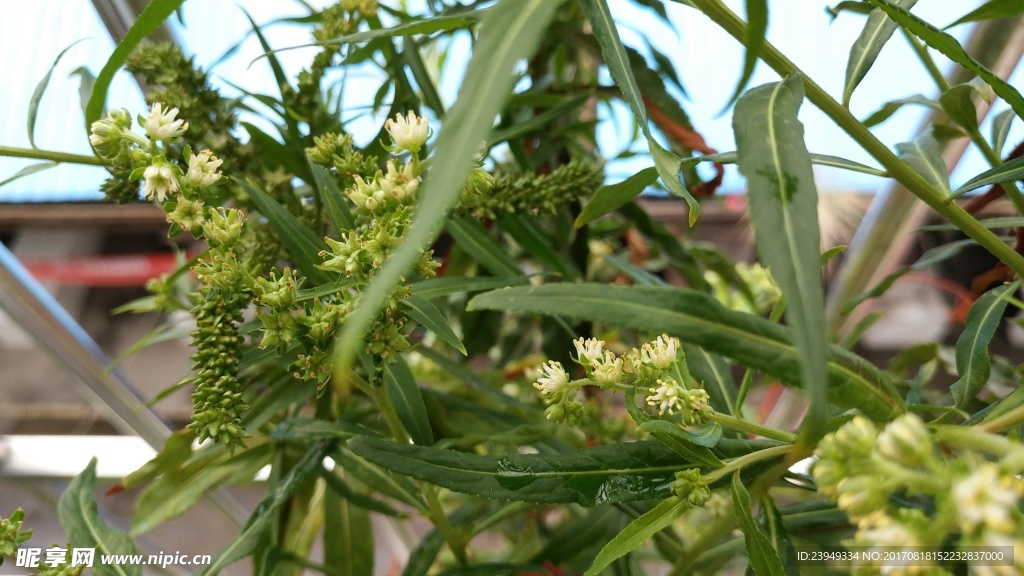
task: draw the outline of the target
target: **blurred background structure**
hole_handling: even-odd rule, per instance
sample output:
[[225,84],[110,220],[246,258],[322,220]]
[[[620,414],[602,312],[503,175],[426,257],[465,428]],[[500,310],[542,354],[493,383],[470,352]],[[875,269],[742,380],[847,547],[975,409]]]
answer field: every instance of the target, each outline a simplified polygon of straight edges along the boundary
[[[108,359],[119,359],[167,319],[155,314],[111,314],[113,309],[143,295],[145,281],[174,268],[177,255],[190,249],[189,242],[168,240],[163,212],[146,203],[124,206],[101,203],[98,188],[106,173],[100,168],[60,165],[0,186],[0,241],[9,251]],[[67,480],[98,453],[104,489],[153,454],[146,441],[128,437],[124,419],[85,385],[68,348],[40,342],[41,330],[63,331],[53,324],[26,330],[19,314],[0,314],[0,516],[22,504],[37,532],[30,545],[45,547],[62,538],[52,506]],[[145,4],[144,0],[38,0],[0,4],[0,72],[7,82],[0,103],[7,116],[0,126],[0,145],[29,146],[25,127],[33,91],[64,47],[79,39],[54,69],[35,124],[36,144],[45,149],[90,154],[80,107],[79,84],[98,71]],[[259,94],[274,84],[265,62],[250,63],[261,52],[239,3],[266,29],[268,40],[275,48],[308,43],[308,29],[279,20],[309,14],[302,2],[193,0],[157,34],[157,40],[177,42],[211,74],[214,85],[231,95],[240,86]],[[725,151],[734,149],[728,115],[720,114],[742,62],[742,47],[678,3],[667,6],[677,31],[667,30],[637,4],[620,0],[610,3],[620,17],[624,40],[647,55],[646,41],[673,58],[689,94],[677,94],[709,146]],[[860,225],[862,237],[886,233],[902,240],[892,253],[865,252],[861,257],[877,263],[866,283],[917,257],[923,250],[958,237],[952,232],[916,230],[930,219],[883,179],[822,168],[818,174],[825,248],[850,243]],[[971,279],[994,262],[988,255],[973,247],[941,267],[906,276],[873,310],[887,312],[862,341],[863,354],[881,360],[908,343],[935,339],[954,342]],[[863,23],[858,16],[843,15],[831,23],[823,8],[813,23],[784,17],[792,0],[774,0],[769,38],[834,94],[842,87],[844,57]],[[258,484],[249,489],[216,495],[191,513],[150,533],[140,543],[143,550],[212,555],[231,538],[234,525],[261,496]],[[149,401],[182,380],[190,366],[187,319],[119,363],[116,374],[93,373],[115,390]],[[694,238],[714,244],[739,261],[754,259],[739,175],[728,169],[723,196],[709,200]],[[927,83],[906,43],[895,37],[859,91],[852,108],[860,118]],[[999,73],[1021,87],[1024,73],[1016,66],[1024,49],[1024,28],[1018,20],[954,28],[953,32]],[[865,162],[850,142],[808,103],[802,110],[809,150]],[[618,104],[599,110],[599,145],[609,158],[629,148],[630,115]],[[192,410],[188,389],[181,389],[138,418],[152,424],[151,434],[184,426]],[[384,113],[368,110],[374,89],[349,89],[345,96],[353,134],[376,134]],[[465,62],[465,37],[456,36],[447,59],[434,55],[443,98],[453,101]],[[912,139],[930,109],[906,107],[879,129],[880,138],[892,143]],[[685,206],[654,191],[645,204],[653,216],[687,235]],[[141,111],[146,107],[136,80],[123,72],[114,80],[109,106]],[[950,146],[946,155],[955,185],[986,168],[980,155]],[[924,2],[916,11],[932,22],[949,22],[979,2]],[[99,498],[106,510],[126,527],[135,493],[125,492]],[[762,414],[776,424],[795,417],[794,408],[769,396]],[[608,163],[609,181],[622,179],[648,160],[627,158]],[[0,274],[0,301],[18,307],[16,274]],[[1011,331],[992,344],[998,353],[1024,361],[1015,349],[1024,339]],[[0,180],[29,167],[35,162],[0,158]],[[287,72],[293,76],[307,57],[301,50],[280,54]],[[352,87],[380,84],[370,67],[345,79]],[[382,534],[376,541],[401,558],[404,544]],[[760,67],[752,83],[774,80],[770,71]],[[1009,208],[995,203],[985,215],[1011,215]],[[1018,122],[1007,141],[1014,145],[1024,134]],[[992,113],[981,125],[986,134]],[[802,19],[817,13],[800,10]]]

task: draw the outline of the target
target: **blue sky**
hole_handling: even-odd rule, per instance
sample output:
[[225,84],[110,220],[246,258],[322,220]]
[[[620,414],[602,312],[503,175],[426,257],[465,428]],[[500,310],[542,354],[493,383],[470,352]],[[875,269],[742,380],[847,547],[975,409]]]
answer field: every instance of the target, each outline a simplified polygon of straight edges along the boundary
[[[89,150],[82,124],[77,81],[67,75],[83,64],[96,73],[114,47],[87,0],[38,0],[4,4],[5,18],[0,19],[0,45],[6,55],[31,47],[25,58],[4,60],[4,76],[15,79],[10,90],[0,93],[0,104],[8,113],[9,122],[0,131],[0,143],[27,147],[24,123],[32,90],[59,51],[76,38],[92,38],[72,49],[55,72],[40,112],[36,141],[40,147],[88,154]],[[744,56],[740,45],[697,11],[677,3],[667,4],[674,31],[647,11],[626,0],[609,0],[625,42],[644,51],[639,29],[645,31],[650,42],[675,62],[689,95],[681,102],[709,144],[723,152],[734,149],[730,114],[720,112],[734,88]],[[864,22],[860,15],[844,14],[831,24],[822,2],[811,0],[772,0],[769,39],[830,93],[838,94],[842,88],[848,51]],[[244,5],[258,23],[306,13],[298,2],[238,2],[231,0],[194,0],[184,4],[184,27],[174,23],[174,31],[201,66],[208,67],[249,31],[249,25],[238,6]],[[887,101],[919,93],[934,95],[932,85],[903,38],[897,33],[856,93],[850,108],[863,118]],[[41,197],[91,199],[104,171],[86,167],[62,166],[0,188],[0,200],[15,201]],[[236,54],[211,70],[214,82],[230,95],[229,81],[259,93],[276,91],[267,62],[249,63],[263,51],[251,35]],[[869,164],[871,159],[809,102],[801,110],[808,148],[813,152],[841,156]],[[384,76],[366,67],[348,72],[345,102],[353,111],[349,129],[358,135],[375,135],[383,117],[362,113]],[[624,106],[602,111],[599,142],[604,154],[613,155],[624,147],[633,122]],[[886,185],[883,179],[820,167],[816,172],[819,190],[872,192]],[[455,38],[439,81],[443,99],[453,102],[469,52],[466,35]],[[912,138],[924,116],[924,109],[907,107],[875,132],[889,146]],[[920,2],[914,12],[940,25],[953,21],[978,2],[935,2]],[[123,73],[115,80],[109,104],[140,112],[143,103],[129,76]],[[308,28],[285,24],[268,27],[265,35],[275,48],[309,42]],[[970,150],[952,179],[960,182],[988,167],[974,150]],[[309,49],[280,53],[282,64],[293,75],[310,59]],[[643,158],[609,165],[609,180],[618,180],[647,165]],[[33,162],[0,158],[0,180]],[[743,181],[734,169],[727,169],[724,191],[742,191]],[[777,80],[775,73],[759,64],[751,85]],[[1024,137],[1024,126],[1017,122],[1010,141]],[[727,0],[727,4],[742,14],[743,0]],[[1010,82],[1020,87],[1024,72],[1018,70]],[[970,31],[969,25],[952,30],[960,38]],[[949,63],[937,56],[942,67]]]

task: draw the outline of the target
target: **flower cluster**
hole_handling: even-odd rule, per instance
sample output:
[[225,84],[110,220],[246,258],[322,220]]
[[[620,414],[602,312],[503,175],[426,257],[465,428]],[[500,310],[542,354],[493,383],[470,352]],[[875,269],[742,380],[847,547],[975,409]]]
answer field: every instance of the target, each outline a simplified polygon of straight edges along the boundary
[[619,356],[605,349],[606,342],[593,338],[573,340],[576,354],[573,360],[584,369],[585,378],[571,381],[562,364],[550,361],[543,366],[543,377],[538,378],[534,386],[539,389],[549,407],[546,413],[549,419],[557,422],[568,421],[574,425],[583,411],[582,405],[575,397],[582,386],[593,385],[609,390],[620,388],[647,389],[647,403],[658,408],[660,416],[676,416],[684,427],[697,425],[709,419],[711,411],[708,394],[690,375],[678,339],[663,335],[650,342]]
[[185,146],[183,157],[187,167],[183,167],[170,157],[169,150],[188,131],[189,123],[178,117],[179,109],[169,108],[157,101],[145,118],[140,117],[137,122],[146,132],[145,138],[133,132],[129,113],[125,110],[113,110],[108,117],[94,122],[91,128],[90,142],[99,154],[111,162],[113,174],[132,182],[143,181],[142,192],[147,199],[155,202],[167,212],[167,220],[171,223],[170,236],[186,231],[198,237],[206,219],[203,195],[223,177],[219,169],[223,162],[206,149],[194,155],[189,146]]
[[[970,449],[959,452],[955,458],[944,458],[930,430],[919,417],[909,414],[898,418],[881,430],[864,417],[856,417],[822,440],[815,453],[818,459],[813,472],[819,491],[833,498],[858,527],[855,539],[857,545],[899,547],[940,546],[954,535],[959,535],[961,546],[1010,546],[1016,550],[1016,566],[988,566],[977,572],[994,575],[1017,574],[1024,565],[1024,518],[1017,506],[1024,493],[1024,481],[1018,478],[1024,446],[1016,447],[998,462],[988,461],[982,454]],[[885,567],[884,574],[947,574],[933,565],[912,567]]]
[[590,195],[603,184],[604,177],[602,171],[583,160],[576,159],[556,168],[547,174],[528,173],[524,174],[504,173],[495,178],[479,167],[465,184],[456,212],[482,218],[495,219],[505,214],[553,214],[562,206],[576,199]]
[[16,553],[20,544],[30,539],[33,531],[21,531],[24,518],[24,511],[19,508],[7,519],[0,519],[0,565],[2,565],[4,557],[13,557]]

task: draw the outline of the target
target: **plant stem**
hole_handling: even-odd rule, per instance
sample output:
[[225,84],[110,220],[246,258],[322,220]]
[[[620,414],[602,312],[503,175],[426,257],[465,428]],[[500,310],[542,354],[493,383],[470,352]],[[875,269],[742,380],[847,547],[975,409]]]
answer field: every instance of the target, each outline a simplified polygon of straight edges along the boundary
[[927,46],[915,36],[904,29],[901,29],[908,42],[923,64],[941,93],[946,92],[951,87],[947,79],[939,69],[931,55],[928,51]]
[[0,156],[48,160],[55,162],[87,165],[104,166],[108,165],[106,161],[98,157],[53,151],[0,146]]
[[[465,549],[465,539],[457,533],[449,521],[438,496],[436,488],[428,483],[422,483],[421,489],[428,506],[431,520],[450,548],[461,566],[467,566],[468,560]],[[372,388],[371,395],[380,408],[383,415],[396,440],[403,443],[409,443],[411,439],[398,416],[385,388],[381,386]]]
[[985,432],[996,433],[1012,428],[1024,422],[1024,405],[1015,408],[993,419],[986,423],[976,426]]
[[703,477],[703,480],[709,484],[717,481],[731,473],[742,468],[747,465],[755,462],[789,454],[795,448],[789,444],[785,446],[777,446],[757,451],[731,460],[722,467],[709,473]]
[[712,419],[723,426],[772,439],[791,443],[795,441],[797,435],[787,432],[778,430],[745,420],[736,416],[726,414],[717,412],[712,412]]
[[[850,112],[807,76],[767,40],[762,40],[760,58],[783,77],[800,73],[808,99],[828,116],[866,151],[873,156],[892,177],[917,197],[994,255],[1019,275],[1024,276],[1024,258],[940,191],[931,185],[926,179],[898,157]],[[692,4],[742,44],[748,25],[719,0],[691,0]]]
[[[1002,427],[994,426],[1002,417],[985,424],[974,426],[934,425],[937,439],[945,443],[971,448],[1001,457],[1020,450],[1022,446],[1004,437],[993,433]],[[1020,408],[1003,415],[1008,417]],[[1024,418],[1024,414],[1017,414],[1016,419]]]

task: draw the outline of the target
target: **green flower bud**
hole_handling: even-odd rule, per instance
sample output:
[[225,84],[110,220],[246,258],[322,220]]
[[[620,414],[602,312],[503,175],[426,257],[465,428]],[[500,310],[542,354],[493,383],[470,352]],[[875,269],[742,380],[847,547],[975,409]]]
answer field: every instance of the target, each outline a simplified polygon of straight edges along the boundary
[[906,414],[891,422],[879,435],[877,441],[877,447],[880,454],[887,459],[909,466],[915,466],[921,464],[933,456],[933,445],[931,436],[923,421],[917,416],[913,414]]
[[672,491],[675,496],[679,498],[687,501],[693,506],[699,507],[704,505],[711,496],[711,491],[697,467],[676,472],[676,478],[672,485]]

